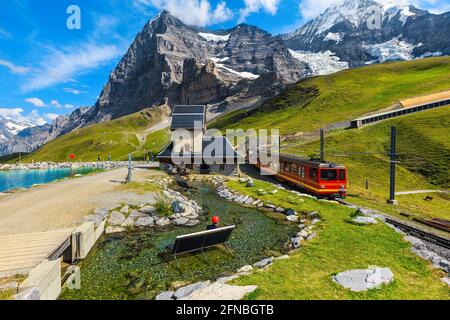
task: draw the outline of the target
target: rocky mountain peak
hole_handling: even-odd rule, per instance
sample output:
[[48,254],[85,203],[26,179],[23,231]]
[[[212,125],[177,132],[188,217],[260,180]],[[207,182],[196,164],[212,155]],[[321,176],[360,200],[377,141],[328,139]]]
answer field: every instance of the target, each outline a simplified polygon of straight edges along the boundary
[[335,63],[336,58],[348,63],[349,67],[356,67],[367,64],[395,60],[407,60],[429,56],[450,54],[450,21],[448,13],[435,15],[411,5],[399,6],[384,5],[372,0],[346,0],[327,9],[320,15],[292,33],[282,36],[288,47],[297,52],[298,56],[315,53],[326,54],[330,63]]
[[[258,27],[242,24],[230,30],[211,31],[188,26],[167,11],[163,11],[144,26],[143,31],[139,33],[127,52],[111,75],[96,104],[93,121],[95,122],[113,118],[136,112],[142,109],[156,105],[167,99],[170,105],[181,103],[199,103],[204,104],[217,103],[231,96],[246,92],[245,86],[253,82],[266,73],[275,73],[277,81],[272,86],[281,87],[298,80],[306,75],[305,66],[291,56],[288,49],[280,38],[271,35]],[[206,81],[205,86],[210,87],[208,95],[195,94],[190,95],[186,88],[197,89],[202,81]],[[261,93],[255,90],[256,95]]]

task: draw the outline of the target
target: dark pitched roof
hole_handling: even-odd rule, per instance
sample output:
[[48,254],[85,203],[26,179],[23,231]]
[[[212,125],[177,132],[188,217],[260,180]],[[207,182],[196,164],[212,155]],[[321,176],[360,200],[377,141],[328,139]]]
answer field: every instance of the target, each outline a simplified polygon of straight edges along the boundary
[[199,114],[205,114],[206,112],[206,106],[202,105],[176,105],[173,110],[173,114],[184,114],[188,113]]
[[[194,105],[190,106],[175,106],[172,115],[172,119],[171,130],[182,129],[194,129],[198,128],[202,129],[205,128],[206,122],[206,106]],[[200,127],[195,127],[196,122],[200,123]]]

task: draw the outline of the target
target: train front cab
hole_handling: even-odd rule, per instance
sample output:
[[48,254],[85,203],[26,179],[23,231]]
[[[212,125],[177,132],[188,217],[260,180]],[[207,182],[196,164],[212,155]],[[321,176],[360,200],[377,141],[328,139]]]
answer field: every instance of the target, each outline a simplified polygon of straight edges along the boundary
[[338,167],[334,168],[319,168],[318,173],[318,184],[321,190],[326,190],[325,194],[332,196],[338,196],[342,198],[347,197],[347,185],[346,181],[347,177],[347,171],[345,167]]

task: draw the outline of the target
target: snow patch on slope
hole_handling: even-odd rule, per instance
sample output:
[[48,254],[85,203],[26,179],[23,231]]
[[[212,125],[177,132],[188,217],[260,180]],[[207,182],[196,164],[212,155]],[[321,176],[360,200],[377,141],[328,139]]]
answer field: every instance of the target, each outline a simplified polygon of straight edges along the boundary
[[229,40],[230,36],[230,34],[226,35],[220,35],[209,33],[198,33],[199,36],[203,38],[209,42],[226,42]]
[[340,61],[340,58],[334,55],[334,53],[328,50],[324,52],[315,53],[311,52],[299,51],[290,50],[291,55],[296,59],[300,61],[304,62],[308,64],[311,70],[312,75],[324,75],[334,73],[339,71],[344,70],[349,68],[349,63],[347,62]]
[[406,60],[410,60],[414,58],[412,54],[413,50],[415,46],[404,41],[395,38],[393,39],[382,43],[371,45],[366,45],[365,48],[369,54],[377,58],[380,63],[388,61]]
[[228,71],[229,72],[239,76],[239,77],[252,80],[258,79],[261,76],[248,72],[239,72],[228,67],[221,63],[226,61],[230,59],[228,57],[220,58],[214,57],[216,58],[211,58],[212,62],[213,60],[217,68]]
[[336,44],[340,43],[343,39],[343,36],[339,33],[335,33],[329,32],[325,37],[323,40],[325,41],[330,40],[336,42]]

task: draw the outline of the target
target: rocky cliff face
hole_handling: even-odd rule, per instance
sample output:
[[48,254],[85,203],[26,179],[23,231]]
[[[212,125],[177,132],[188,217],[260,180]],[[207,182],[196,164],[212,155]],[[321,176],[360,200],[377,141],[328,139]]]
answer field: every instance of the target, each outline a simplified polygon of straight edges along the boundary
[[[166,12],[163,12],[145,26],[142,32],[137,37],[126,54],[112,73],[95,106],[94,121],[119,117],[168,100],[169,105],[180,104],[206,104],[219,102],[230,96],[249,93],[247,89],[262,75],[275,74],[275,80],[271,87],[278,88],[296,81],[307,75],[307,66],[293,58],[288,49],[280,38],[275,37],[256,27],[245,25],[240,25],[233,29],[212,33],[199,30],[186,25]],[[255,95],[265,91],[260,90]]]
[[436,15],[412,6],[402,6],[386,7],[373,0],[345,0],[342,4],[331,7],[318,17],[306,24],[301,28],[290,34],[283,35],[283,39],[290,48],[294,51],[320,53],[327,52],[354,67],[372,63],[376,63],[395,60],[407,60],[437,55],[450,55],[450,13]]

